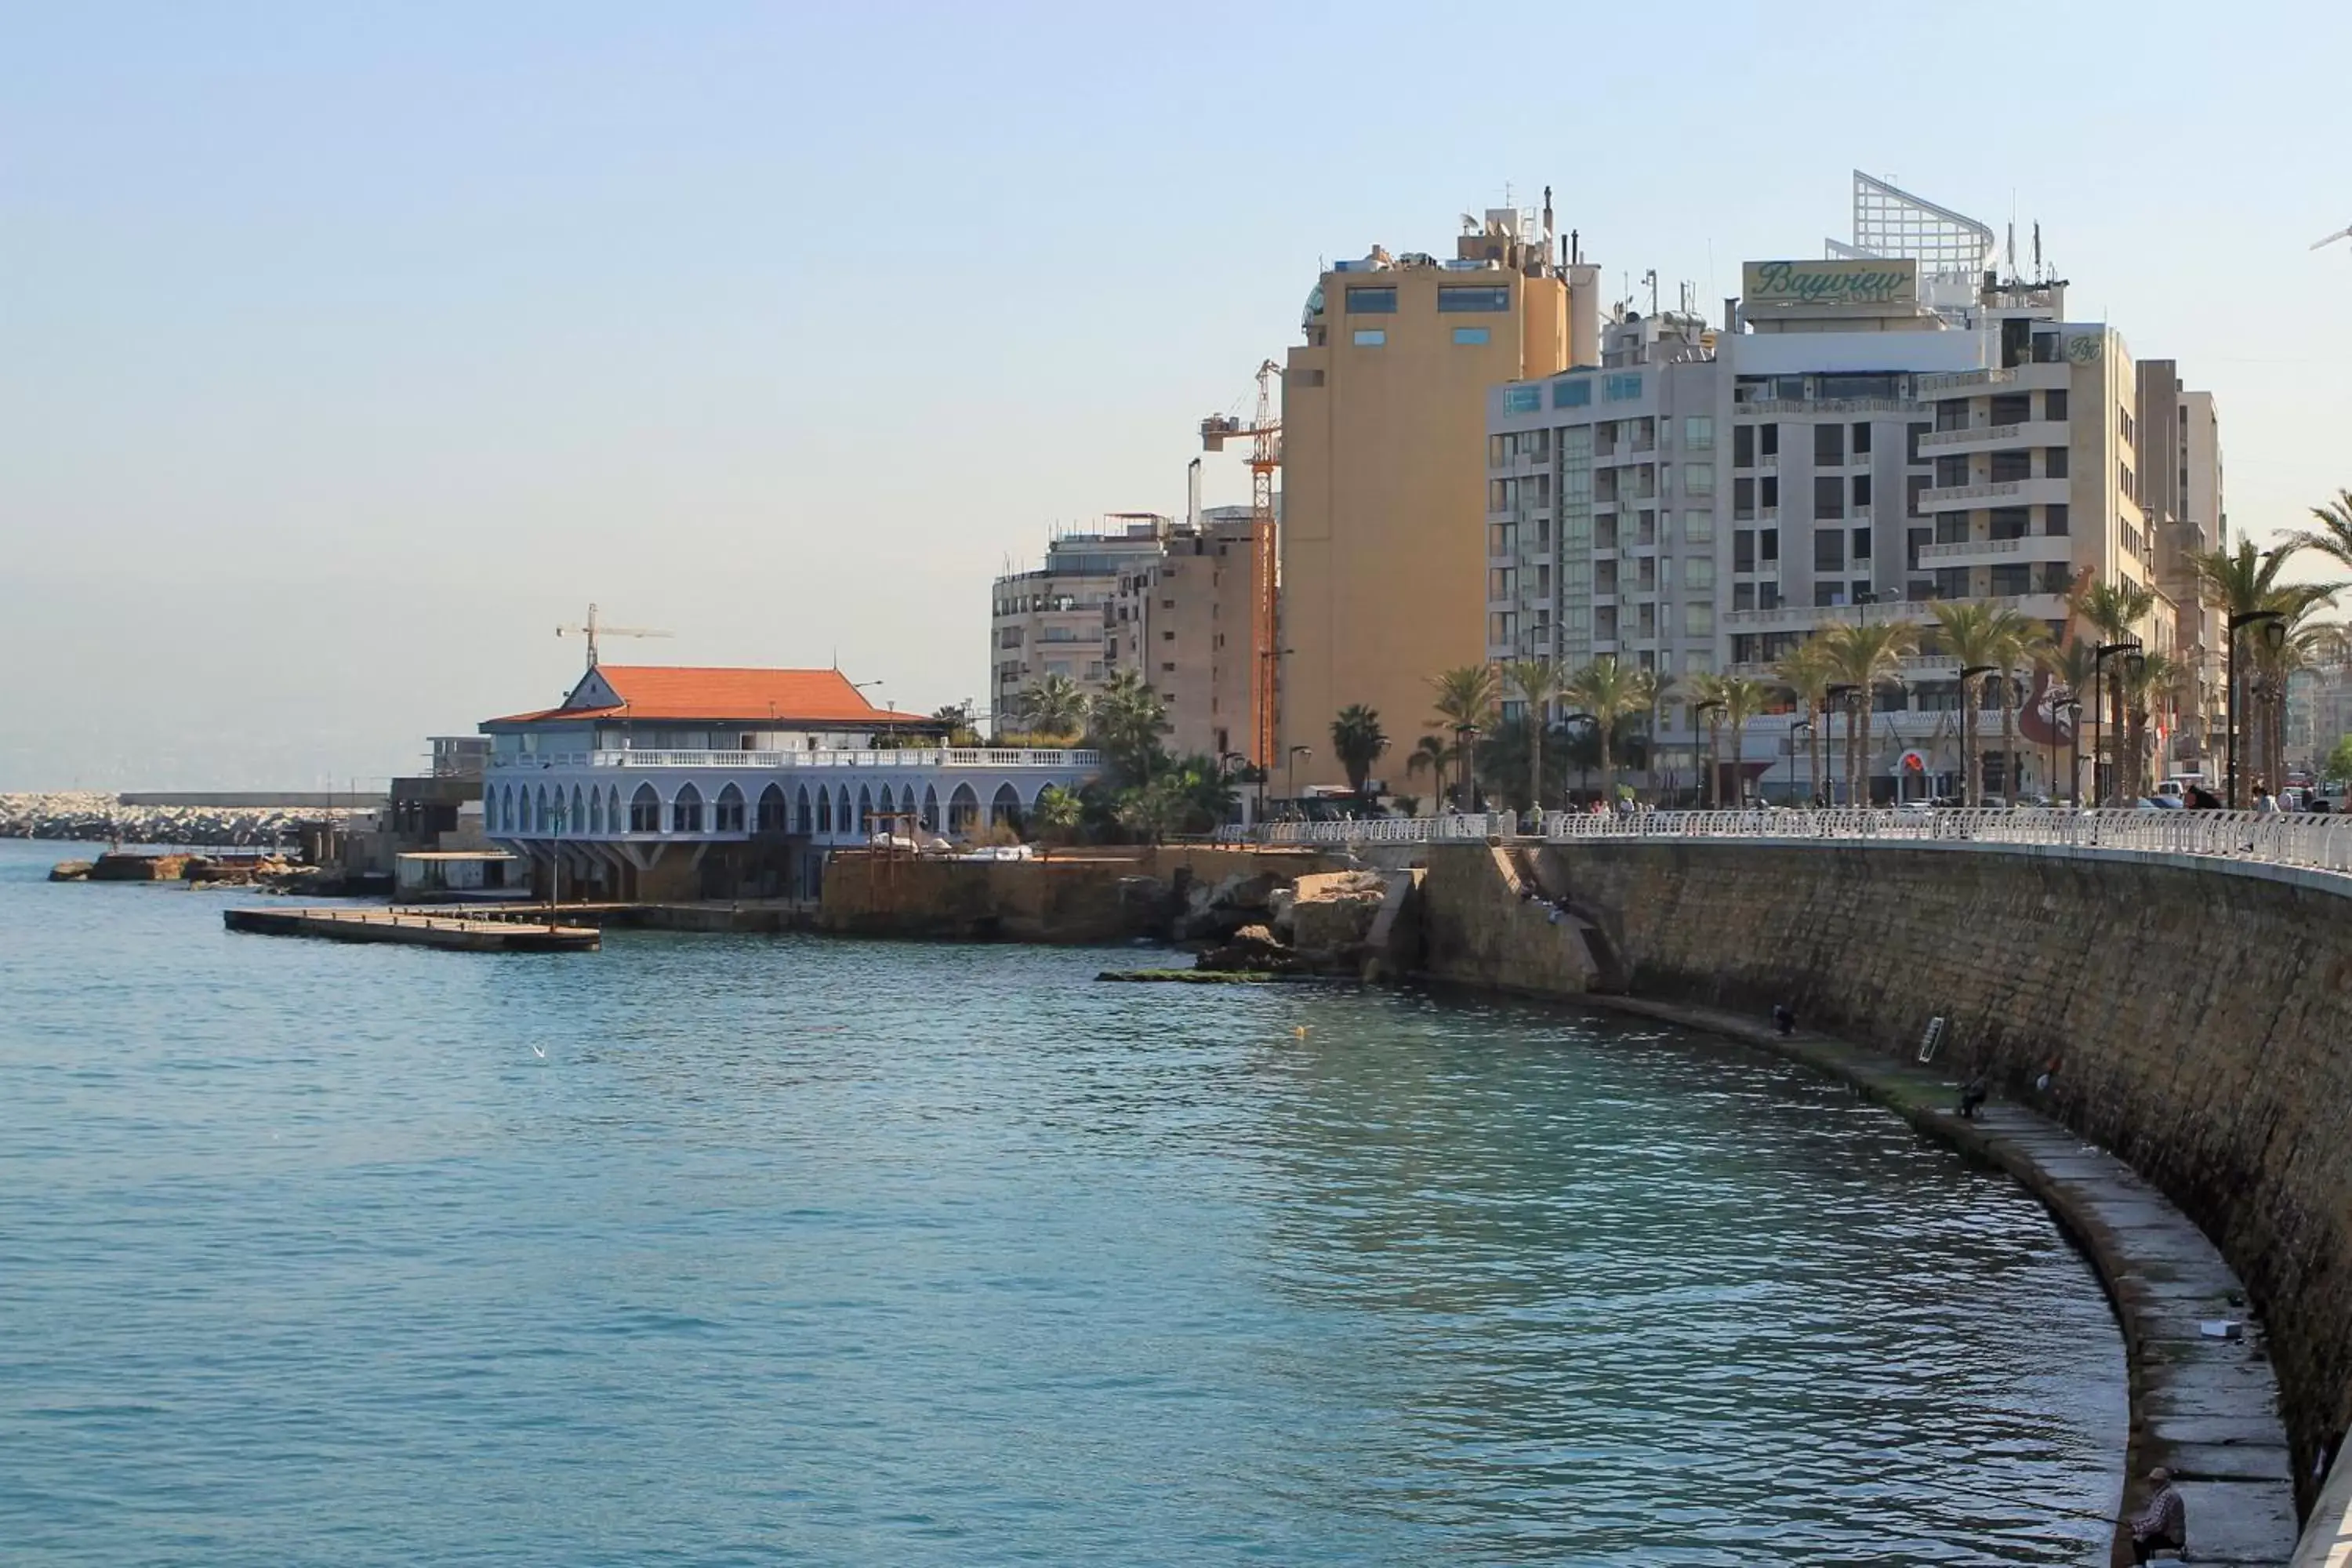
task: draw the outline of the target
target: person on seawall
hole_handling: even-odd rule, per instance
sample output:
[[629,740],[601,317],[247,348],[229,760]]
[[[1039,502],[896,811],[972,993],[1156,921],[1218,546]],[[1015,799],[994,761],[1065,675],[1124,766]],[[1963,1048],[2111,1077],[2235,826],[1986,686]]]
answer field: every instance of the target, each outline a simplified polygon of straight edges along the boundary
[[2145,1564],[2154,1550],[2172,1549],[2187,1561],[2185,1500],[2172,1484],[2168,1469],[2160,1466],[2150,1470],[2147,1479],[2156,1487],[2146,1506],[2131,1523],[2134,1563]]

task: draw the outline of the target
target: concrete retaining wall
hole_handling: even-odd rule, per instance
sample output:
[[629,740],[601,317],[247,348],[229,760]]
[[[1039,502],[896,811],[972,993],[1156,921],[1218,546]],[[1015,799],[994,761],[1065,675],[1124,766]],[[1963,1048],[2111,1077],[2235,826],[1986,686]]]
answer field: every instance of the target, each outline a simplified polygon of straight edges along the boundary
[[[2265,868],[2087,850],[1718,842],[1561,845],[1533,851],[1537,879],[1601,925],[1633,993],[1761,1013],[1788,1000],[1808,1026],[1907,1054],[1933,1015],[1948,1018],[1940,1059],[1961,1077],[1983,1066],[2009,1095],[2031,1100],[2146,1175],[2211,1237],[2264,1310],[2286,1412],[2301,1505],[2311,1502],[2315,1457],[2333,1448],[2352,1414],[2352,904],[2336,879]],[[1570,948],[1529,940],[1528,910],[1485,846],[1432,846],[1425,892],[1427,966],[1434,975],[1541,994],[1586,991],[1591,973]],[[2054,1062],[2049,1092],[2034,1094],[2032,1080]]]

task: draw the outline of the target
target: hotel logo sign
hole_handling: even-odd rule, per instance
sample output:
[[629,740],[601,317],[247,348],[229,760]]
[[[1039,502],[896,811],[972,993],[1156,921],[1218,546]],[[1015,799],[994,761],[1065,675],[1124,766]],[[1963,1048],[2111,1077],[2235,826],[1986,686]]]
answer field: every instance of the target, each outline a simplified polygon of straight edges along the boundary
[[1747,307],[1801,305],[1859,307],[1914,306],[1917,298],[1917,262],[1910,258],[1749,262],[1743,265],[1743,302]]

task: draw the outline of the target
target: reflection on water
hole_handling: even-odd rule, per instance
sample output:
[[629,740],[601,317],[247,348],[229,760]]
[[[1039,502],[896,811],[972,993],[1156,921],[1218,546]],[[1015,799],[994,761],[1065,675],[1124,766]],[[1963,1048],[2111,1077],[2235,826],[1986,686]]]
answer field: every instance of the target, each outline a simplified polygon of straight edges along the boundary
[[1549,1011],[1338,991],[1094,985],[1095,954],[617,934],[602,955],[495,959],[225,936],[215,894],[38,883],[49,855],[0,847],[0,1522],[16,1563],[2067,1563],[2093,1561],[2115,1487],[2124,1418],[2121,1346],[2095,1283],[2031,1201],[1812,1076],[1720,1042]]

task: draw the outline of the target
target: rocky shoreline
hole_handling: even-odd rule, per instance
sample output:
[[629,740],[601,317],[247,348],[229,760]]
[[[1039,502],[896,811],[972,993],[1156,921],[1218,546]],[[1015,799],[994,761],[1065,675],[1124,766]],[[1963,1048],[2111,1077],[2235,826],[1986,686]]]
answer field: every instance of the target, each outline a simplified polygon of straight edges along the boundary
[[353,814],[343,809],[276,807],[132,806],[121,804],[114,795],[101,792],[55,792],[36,794],[0,795],[0,838],[224,847],[290,846],[299,839],[301,824],[327,820],[344,821]]

